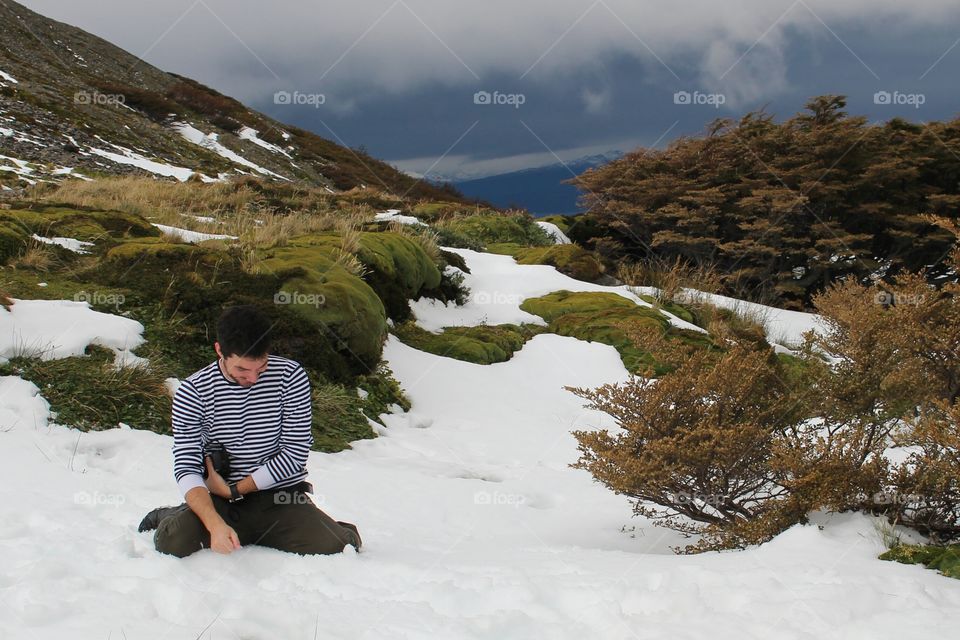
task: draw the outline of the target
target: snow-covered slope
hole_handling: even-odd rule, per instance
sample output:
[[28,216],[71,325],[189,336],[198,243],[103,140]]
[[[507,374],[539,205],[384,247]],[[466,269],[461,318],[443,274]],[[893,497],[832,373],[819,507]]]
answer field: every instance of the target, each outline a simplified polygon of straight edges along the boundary
[[[170,438],[129,428],[87,433],[49,423],[48,409],[35,387],[16,378],[0,378],[0,484],[6,488],[0,509],[0,638],[576,638],[936,638],[960,624],[960,583],[926,570],[876,560],[883,547],[870,519],[857,515],[824,517],[822,526],[795,527],[760,549],[675,557],[668,547],[685,543],[677,535],[630,516],[629,501],[602,488],[585,472],[568,468],[578,456],[571,429],[613,426],[609,416],[585,409],[562,385],[593,386],[624,379],[627,374],[614,348],[544,333],[531,340],[508,362],[483,366],[426,354],[390,338],[383,355],[413,402],[410,413],[387,415],[379,439],[356,442],[352,451],[311,455],[309,468],[318,504],[335,518],[357,522],[364,537],[364,552],[327,557],[303,557],[251,546],[227,557],[204,551],[182,560],[155,553],[150,535],[135,532],[138,521],[149,508],[179,500],[171,472]],[[547,266],[510,267],[498,257],[461,250],[476,283],[519,300],[546,287],[578,287]],[[432,326],[479,320],[475,312],[417,305],[419,322]],[[76,342],[94,338],[88,317],[71,326],[50,327]]]

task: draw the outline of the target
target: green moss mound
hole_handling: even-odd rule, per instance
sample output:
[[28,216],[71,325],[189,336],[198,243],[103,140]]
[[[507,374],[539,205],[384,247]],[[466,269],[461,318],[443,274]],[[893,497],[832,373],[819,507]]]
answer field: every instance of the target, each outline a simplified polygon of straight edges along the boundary
[[365,232],[360,234],[360,248],[356,257],[369,269],[363,278],[376,292],[382,301],[389,317],[396,321],[407,320],[411,314],[408,299],[417,299],[426,290],[436,289],[441,284],[441,271],[425,252],[418,242],[407,236],[390,232]]
[[882,560],[894,561],[906,564],[919,564],[931,569],[938,570],[942,575],[960,580],[960,543],[943,547],[928,545],[898,545],[878,557]]
[[162,235],[158,229],[141,217],[127,213],[116,211],[105,211],[60,205],[40,205],[29,203],[22,203],[7,210],[0,210],[0,225],[4,221],[17,223],[31,234],[35,233],[39,235],[68,237],[88,242],[99,242],[112,239],[158,237]]
[[[571,313],[588,313],[611,309],[619,309],[626,312],[639,308],[634,302],[618,294],[603,292],[573,292],[562,290],[540,297],[527,299],[521,305],[521,309],[539,316],[549,323],[564,315]],[[665,323],[666,319],[657,314]]]
[[115,428],[121,421],[133,427],[165,434],[170,433],[170,421],[171,399],[164,383],[164,376],[152,366],[115,368],[113,351],[102,347],[92,345],[86,348],[85,355],[45,361],[38,358],[16,358],[0,368],[0,374],[20,376],[36,384],[56,415],[56,422],[86,431]]
[[521,249],[514,255],[518,263],[526,265],[539,264],[554,266],[562,273],[576,279],[588,282],[596,282],[603,273],[603,266],[592,254],[576,244],[557,244],[547,247],[534,247]]
[[698,317],[689,309],[674,302],[661,302],[652,296],[648,295],[637,295],[643,300],[657,308],[661,308],[675,316],[689,323],[706,328],[698,323]]
[[555,214],[553,215],[543,216],[538,218],[538,221],[542,221],[551,223],[555,225],[566,235],[575,221],[575,217],[559,214]]
[[[5,264],[11,259],[21,254],[26,247],[30,234],[28,229],[18,222],[0,217],[0,264]],[[1,210],[0,213],[6,213]]]
[[499,325],[485,325],[466,327],[446,327],[442,333],[434,333],[424,330],[413,322],[407,322],[395,327],[394,332],[402,342],[417,349],[437,355],[479,364],[489,364],[508,361],[532,336],[548,331],[546,327],[526,324],[522,325],[507,324]]
[[632,373],[659,376],[672,370],[669,364],[660,362],[642,345],[634,344],[627,334],[628,330],[653,329],[670,338],[707,349],[713,346],[709,336],[696,332],[673,329],[665,316],[654,309],[637,306],[633,301],[613,293],[559,291],[537,298],[526,299],[521,305],[521,309],[540,316],[549,323],[550,332],[583,340],[600,342],[616,348],[626,369]]
[[471,240],[484,246],[491,244],[506,243],[513,243],[523,246],[548,246],[554,244],[554,239],[541,228],[531,217],[523,215],[486,215],[482,214],[452,219],[436,226],[437,230],[448,229]]
[[[271,294],[278,320],[278,326],[289,339],[287,346],[295,352],[308,349],[309,360],[334,380],[343,380],[373,370],[379,362],[387,329],[384,305],[374,290],[367,282],[346,270],[334,257],[340,246],[340,238],[335,234],[318,234],[292,239],[287,245],[261,252],[261,270],[273,274],[279,281],[277,288]],[[311,335],[323,337],[325,345],[312,339]]]

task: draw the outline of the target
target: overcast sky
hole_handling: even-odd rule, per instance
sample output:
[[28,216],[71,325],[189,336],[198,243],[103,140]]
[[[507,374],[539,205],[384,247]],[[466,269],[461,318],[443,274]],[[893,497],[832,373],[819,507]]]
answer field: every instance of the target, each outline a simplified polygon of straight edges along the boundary
[[960,116],[960,3],[956,0],[493,0],[271,0],[22,0],[30,9],[97,34],[165,70],[192,77],[277,118],[384,159],[408,171],[442,176],[487,175],[607,151],[666,144],[679,136],[698,133],[715,117],[734,117],[763,106],[780,118],[794,114],[809,97],[830,92],[848,95],[850,111],[880,121],[899,115],[918,122]]

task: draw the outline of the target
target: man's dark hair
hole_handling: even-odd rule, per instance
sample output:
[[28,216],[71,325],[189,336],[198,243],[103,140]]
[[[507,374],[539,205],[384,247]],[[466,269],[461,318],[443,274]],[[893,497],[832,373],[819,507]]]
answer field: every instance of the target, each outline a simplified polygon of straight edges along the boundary
[[269,332],[272,326],[268,317],[259,309],[252,305],[240,305],[225,308],[217,322],[217,338],[222,354],[225,358],[234,355],[252,358],[261,358],[269,354],[271,346]]

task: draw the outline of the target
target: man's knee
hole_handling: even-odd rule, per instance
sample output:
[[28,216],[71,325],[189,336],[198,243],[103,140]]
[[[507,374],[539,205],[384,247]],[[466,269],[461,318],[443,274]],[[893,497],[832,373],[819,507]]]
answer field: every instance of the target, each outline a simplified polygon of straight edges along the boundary
[[282,526],[264,536],[263,544],[284,551],[307,555],[328,555],[342,553],[347,545],[352,545],[359,550],[360,545],[359,536],[355,526],[350,529],[343,526],[313,505],[286,506]]
[[202,549],[205,543],[205,529],[200,521],[192,511],[188,511],[166,518],[160,522],[154,536],[154,542],[156,550],[162,553],[173,555],[182,558]]

